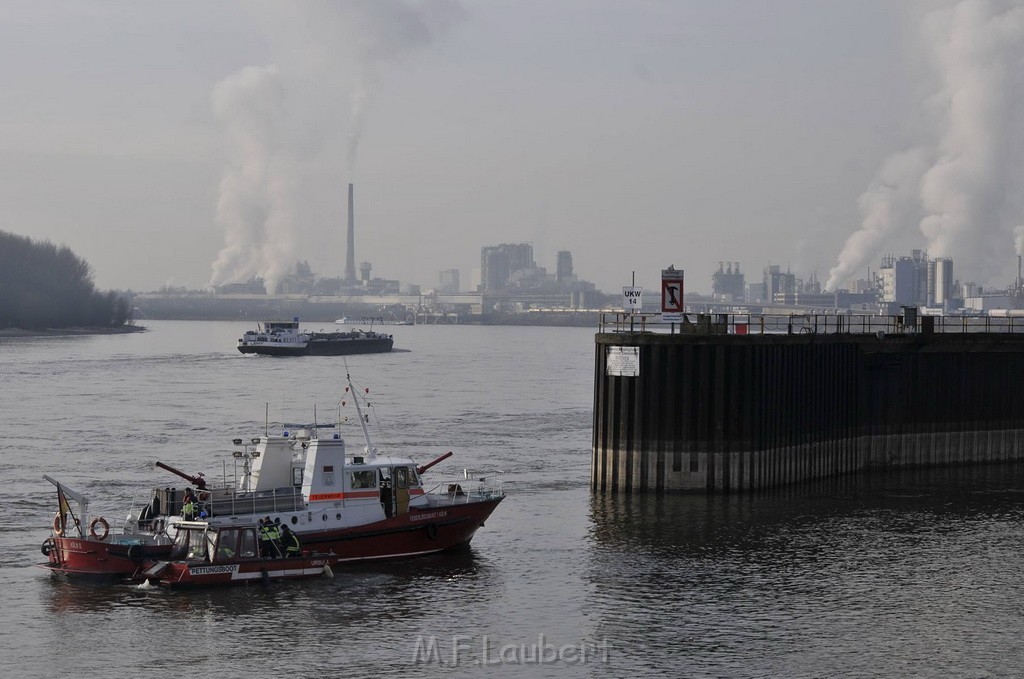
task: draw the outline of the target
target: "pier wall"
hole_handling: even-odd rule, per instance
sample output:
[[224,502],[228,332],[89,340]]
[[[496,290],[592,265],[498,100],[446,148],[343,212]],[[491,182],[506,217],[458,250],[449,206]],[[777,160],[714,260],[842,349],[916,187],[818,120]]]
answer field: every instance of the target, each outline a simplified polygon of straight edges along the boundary
[[[766,488],[870,469],[1024,460],[1024,334],[833,334],[754,335],[623,333],[599,333],[596,337],[592,488],[601,491],[743,491]],[[607,347],[639,347],[639,376],[608,375]]]

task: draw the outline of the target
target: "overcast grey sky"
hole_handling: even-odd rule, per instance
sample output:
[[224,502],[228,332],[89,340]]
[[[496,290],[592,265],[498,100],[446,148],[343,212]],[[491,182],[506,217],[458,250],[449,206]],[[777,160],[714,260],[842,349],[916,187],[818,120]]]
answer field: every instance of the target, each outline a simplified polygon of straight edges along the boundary
[[1019,1],[949,0],[916,4],[884,0],[677,0],[666,2],[583,0],[470,0],[323,2],[8,2],[0,6],[0,229],[68,245],[92,264],[99,287],[153,290],[164,284],[200,287],[257,272],[272,277],[302,258],[325,276],[344,272],[345,184],[356,182],[357,261],[372,261],[374,275],[433,286],[439,269],[459,268],[467,282],[483,245],[532,240],[539,265],[553,268],[556,250],[570,249],[578,275],[614,292],[636,271],[638,283],[652,287],[665,265],[686,269],[688,290],[707,291],[718,260],[739,261],[751,280],[770,262],[841,281],[878,266],[878,254],[919,248],[954,257],[956,278],[1003,285],[1015,270],[1014,227],[1024,224],[1020,201],[1022,135],[1020,110],[1024,22]]

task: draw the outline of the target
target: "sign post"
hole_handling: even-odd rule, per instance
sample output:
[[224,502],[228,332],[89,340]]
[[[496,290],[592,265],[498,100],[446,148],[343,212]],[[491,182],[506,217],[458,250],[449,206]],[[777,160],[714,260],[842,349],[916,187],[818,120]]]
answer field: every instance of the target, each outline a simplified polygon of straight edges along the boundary
[[675,269],[671,264],[668,269],[662,270],[662,290],[661,301],[662,323],[682,323],[684,282],[684,271]]
[[642,309],[642,287],[632,286],[623,286],[623,305],[624,311],[631,314],[638,312]]

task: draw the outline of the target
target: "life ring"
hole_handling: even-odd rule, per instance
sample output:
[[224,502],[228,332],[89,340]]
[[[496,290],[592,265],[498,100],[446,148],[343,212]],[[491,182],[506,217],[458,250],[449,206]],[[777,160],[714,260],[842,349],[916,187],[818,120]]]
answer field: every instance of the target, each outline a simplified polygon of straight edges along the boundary
[[[108,537],[109,531],[109,523],[102,517],[96,517],[90,523],[89,530],[90,536],[100,541],[104,540]],[[102,529],[102,533],[98,533],[96,529],[99,525]]]
[[58,511],[53,520],[52,526],[54,534],[58,536],[62,536],[64,532],[64,528],[61,524],[61,515]]
[[427,537],[432,540],[436,540],[437,538],[438,527],[436,523],[432,522],[426,525]]

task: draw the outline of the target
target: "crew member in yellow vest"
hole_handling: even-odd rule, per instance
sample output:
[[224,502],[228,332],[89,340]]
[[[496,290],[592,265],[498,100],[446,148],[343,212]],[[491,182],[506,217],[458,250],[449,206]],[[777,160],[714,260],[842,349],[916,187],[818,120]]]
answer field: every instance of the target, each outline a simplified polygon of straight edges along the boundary
[[271,532],[273,524],[268,516],[259,521],[258,535],[260,543],[260,555],[264,558],[271,558],[277,556]]
[[182,510],[181,515],[184,520],[194,520],[198,512],[199,506],[191,488],[187,488],[182,499]]

